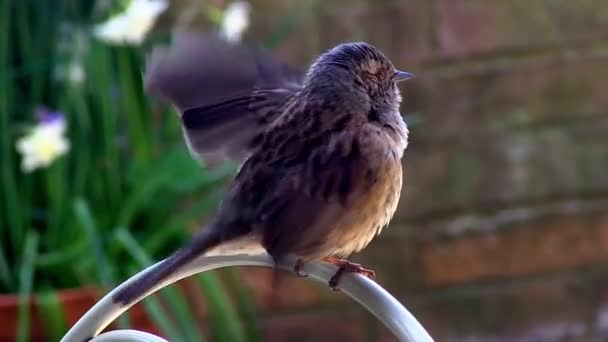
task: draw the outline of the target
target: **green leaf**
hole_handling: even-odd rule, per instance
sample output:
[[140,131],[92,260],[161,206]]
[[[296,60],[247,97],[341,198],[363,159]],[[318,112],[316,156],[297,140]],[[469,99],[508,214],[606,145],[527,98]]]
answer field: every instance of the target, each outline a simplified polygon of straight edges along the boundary
[[37,295],[37,307],[41,321],[44,327],[45,337],[50,341],[59,341],[63,335],[67,332],[68,328],[63,309],[62,304],[56,292],[52,290],[47,290]]
[[168,317],[168,316],[164,311],[157,298],[153,297],[148,297],[141,303],[144,307],[146,312],[159,327],[162,332],[167,336],[169,340],[174,341],[179,341],[184,340],[183,336],[178,329],[174,325]]
[[[105,288],[112,288],[116,282],[114,278],[114,268],[110,260],[105,251],[103,240],[101,234],[98,230],[88,205],[85,200],[81,198],[77,198],[74,203],[74,210],[77,221],[79,222],[87,237],[95,259],[95,264],[97,267],[97,273],[100,281]],[[128,320],[128,316],[122,316],[118,323],[121,328],[127,328],[129,324]]]
[[163,179],[159,177],[155,178],[144,178],[141,182],[125,200],[121,210],[117,216],[118,225],[122,226],[126,226],[130,225],[132,219],[139,210],[152,198],[154,193],[159,190],[162,185]]
[[1,281],[4,288],[10,288],[12,285],[11,271],[7,262],[5,255],[4,245],[0,243],[0,281]]
[[105,252],[103,241],[98,230],[88,205],[84,199],[79,198],[74,201],[74,212],[77,220],[86,234],[92,251],[95,258],[100,282],[107,288],[111,288],[115,283],[113,275],[113,268]]
[[87,74],[87,84],[89,92],[95,95],[93,104],[100,122],[96,122],[97,136],[94,137],[94,146],[91,146],[91,139],[81,141],[81,148],[92,150],[96,153],[101,154],[94,162],[99,166],[103,165],[103,171],[93,185],[99,187],[90,200],[99,203],[106,204],[105,199],[112,203],[120,203],[120,194],[121,178],[119,156],[119,144],[117,144],[117,137],[121,132],[118,124],[117,101],[112,97],[115,86],[112,76],[115,72],[113,65],[111,50],[101,43],[94,43],[91,47],[91,52],[87,61],[87,71],[95,70]]
[[34,261],[36,257],[38,249],[39,237],[37,233],[30,229],[26,238],[23,257],[20,267],[19,282],[19,293],[18,297],[19,301],[18,315],[17,338],[17,342],[24,342],[29,340],[30,318],[30,301],[32,290],[32,286],[34,275]]
[[[153,208],[164,200],[173,203],[179,200],[177,196],[182,193],[189,194],[199,189],[217,184],[222,180],[233,174],[234,165],[226,164],[206,172],[201,170],[182,146],[168,150],[165,155],[161,156],[153,163],[137,163],[131,171],[129,178],[132,183],[136,185],[133,190],[126,198],[119,213],[117,222],[119,226],[129,226],[138,212]],[[161,192],[163,196],[158,196]]]
[[127,48],[117,48],[119,77],[121,82],[121,87],[123,98],[123,105],[129,114],[126,118],[128,125],[129,135],[137,156],[143,160],[149,160],[151,153],[150,134],[146,132],[144,116],[145,108],[143,108],[142,102],[139,91],[142,85],[141,79],[135,77],[137,71],[133,61],[131,49]]
[[44,253],[39,254],[35,262],[37,267],[41,268],[52,267],[68,263],[72,263],[73,261],[81,256],[85,250],[89,250],[90,244],[91,243],[87,240],[82,239],[80,240],[71,241],[60,249],[51,251]]
[[263,341],[262,335],[254,301],[253,302],[251,292],[249,289],[242,281],[234,269],[226,269],[223,274],[226,275],[226,280],[229,287],[231,289],[236,293],[236,299],[237,307],[242,318],[246,334],[246,340],[250,342],[259,342]]
[[202,214],[211,211],[211,209],[215,207],[219,201],[220,197],[219,190],[206,196],[197,202],[190,208],[185,208],[181,211],[173,215],[168,222],[163,223],[163,229],[159,230],[149,237],[143,242],[145,249],[151,253],[155,253],[162,247],[167,245],[167,242],[172,240],[179,236],[183,237],[185,234],[184,228],[188,222],[194,219],[198,219]]
[[[2,207],[0,210],[4,212],[6,216],[0,218],[0,233],[3,239],[10,240],[11,246],[23,246],[23,225],[22,208],[19,199],[20,198],[14,171],[17,162],[14,157],[14,143],[13,138],[14,124],[10,121],[14,114],[15,91],[14,82],[3,75],[12,68],[11,60],[14,47],[12,37],[16,34],[10,27],[15,18],[11,14],[11,1],[0,1],[0,13],[4,13],[0,22],[0,71],[0,118],[0,138],[0,154],[2,158],[0,165],[1,198],[0,203]],[[16,282],[16,275],[9,283],[10,289],[15,290],[13,286]]]
[[45,238],[52,241],[50,242],[54,245],[60,245],[65,242],[65,224],[63,224],[64,214],[64,198],[69,198],[68,193],[68,187],[65,183],[65,178],[63,177],[65,174],[63,166],[64,166],[63,160],[59,160],[54,162],[55,163],[45,170],[45,175],[48,204],[46,210],[48,210],[48,215],[47,220],[50,234],[47,234]]
[[243,328],[239,318],[235,311],[233,306],[215,273],[207,272],[196,276],[198,282],[203,289],[209,305],[211,314],[213,315],[214,328],[213,330],[218,340],[223,341],[246,341]]
[[[190,309],[183,295],[175,288],[164,288],[161,293],[171,311],[171,316],[175,318],[176,322],[180,325],[180,329],[183,334],[183,338],[187,341],[201,341],[205,339],[201,335],[194,318],[194,315]],[[121,228],[117,229],[116,238],[123,246],[136,260],[142,268],[149,266],[153,263],[152,258],[146,253],[142,247],[125,228]],[[174,327],[164,320],[162,316],[162,309],[155,307],[155,304],[152,304],[150,314],[156,315],[156,319],[162,320],[162,326],[165,326],[164,330],[168,334],[172,332]]]

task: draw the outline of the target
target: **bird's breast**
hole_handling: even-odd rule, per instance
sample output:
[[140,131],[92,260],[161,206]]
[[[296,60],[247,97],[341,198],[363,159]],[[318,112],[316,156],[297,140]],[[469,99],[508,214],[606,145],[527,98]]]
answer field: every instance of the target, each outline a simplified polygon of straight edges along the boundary
[[368,245],[374,237],[378,235],[391,220],[397,208],[402,187],[402,169],[400,157],[396,146],[387,146],[379,151],[375,151],[369,156],[360,179],[359,184],[350,195],[346,205],[345,213],[331,230],[327,240],[329,245],[337,247],[330,255],[347,257],[351,253],[360,251]]

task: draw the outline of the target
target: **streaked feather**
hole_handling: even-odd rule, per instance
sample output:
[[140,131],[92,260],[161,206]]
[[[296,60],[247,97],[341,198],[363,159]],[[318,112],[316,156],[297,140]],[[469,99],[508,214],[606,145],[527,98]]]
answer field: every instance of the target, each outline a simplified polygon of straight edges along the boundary
[[188,32],[178,32],[174,37],[173,47],[167,48],[157,48],[149,56],[145,81],[148,91],[157,94],[175,105],[181,114],[185,139],[194,155],[213,159],[225,157],[240,159],[247,153],[253,145],[255,137],[259,134],[281,113],[283,105],[289,97],[300,90],[303,74],[295,69],[279,61],[264,51],[231,44],[215,38]]

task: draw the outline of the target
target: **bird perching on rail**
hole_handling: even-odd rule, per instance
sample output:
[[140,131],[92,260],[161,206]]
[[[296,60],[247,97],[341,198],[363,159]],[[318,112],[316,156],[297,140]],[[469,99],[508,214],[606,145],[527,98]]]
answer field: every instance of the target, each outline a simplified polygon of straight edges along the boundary
[[402,187],[402,157],[408,143],[408,130],[399,112],[401,97],[397,83],[413,75],[399,70],[374,46],[363,42],[341,44],[319,56],[304,76],[263,53],[194,34],[180,33],[173,49],[157,49],[151,57],[146,78],[147,88],[169,100],[178,108],[186,142],[193,155],[213,160],[221,156],[245,161],[232,182],[214,219],[185,246],[166,259],[161,265],[115,295],[114,302],[127,304],[137,299],[176,270],[200,255],[265,251],[277,262],[289,254],[300,259],[293,270],[297,273],[302,262],[324,260],[338,266],[338,271],[328,284],[335,289],[343,272],[359,272],[373,277],[374,272],[342,259],[365,248],[391,219],[397,207]]

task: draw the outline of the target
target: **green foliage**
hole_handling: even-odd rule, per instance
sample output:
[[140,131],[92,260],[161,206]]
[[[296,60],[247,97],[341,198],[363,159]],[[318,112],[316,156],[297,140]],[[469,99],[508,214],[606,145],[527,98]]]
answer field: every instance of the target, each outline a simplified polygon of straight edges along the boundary
[[[91,284],[110,289],[132,274],[178,248],[189,236],[187,227],[196,228],[205,215],[213,211],[221,195],[220,184],[235,171],[235,164],[209,169],[192,160],[183,143],[179,126],[172,108],[154,102],[145,96],[141,78],[145,48],[113,47],[92,38],[92,26],[106,17],[94,1],[24,1],[0,0],[0,145],[0,293],[16,293],[20,299],[18,341],[29,340],[30,314],[29,300],[35,296],[39,312],[45,316],[44,327],[50,341],[59,339],[68,329],[56,290]],[[226,272],[227,289],[214,272],[198,276],[196,282],[207,299],[212,319],[212,337],[218,341],[260,341],[261,337],[253,304],[248,292],[232,272]],[[22,157],[16,153],[16,142],[35,121],[35,111],[41,105],[65,114],[70,151],[47,167],[30,173],[23,172],[20,167]],[[143,302],[149,315],[165,336],[173,340],[204,341],[204,335],[186,298],[177,288],[169,288]],[[301,6],[294,10],[265,41],[269,48],[281,41],[300,23],[306,10]],[[127,1],[115,1],[112,14],[125,8]],[[128,327],[128,316],[124,315],[119,321],[119,326]],[[210,7],[210,16],[220,18],[218,10]]]
[[[220,197],[219,185],[234,172],[234,165],[226,165],[212,170],[206,169],[191,158],[182,140],[175,113],[170,107],[152,102],[145,96],[142,86],[143,49],[109,46],[92,38],[90,32],[93,23],[99,20],[90,2],[68,1],[17,2],[9,0],[0,0],[0,174],[0,293],[18,293],[20,301],[18,336],[23,341],[29,340],[29,299],[36,294],[42,315],[49,317],[45,331],[55,340],[65,333],[66,325],[55,290],[93,284],[109,289],[152,262],[178,248],[190,235],[186,227],[196,227],[205,214],[214,210]],[[21,156],[16,153],[16,141],[35,120],[34,113],[39,105],[64,112],[71,150],[47,167],[27,174],[20,169]],[[174,340],[205,340],[190,305],[179,290],[172,288],[143,302],[149,313],[166,336]],[[256,339],[254,334],[248,335],[220,282],[212,275],[200,277],[200,288],[210,300],[213,316],[231,320],[214,326],[215,334],[227,340],[242,341]],[[85,78],[82,83],[64,77],[73,61],[83,65]]]
[[[0,36],[0,97],[1,155],[0,176],[2,180],[0,230],[2,242],[0,253],[0,292],[13,293],[19,290],[19,267],[29,231],[39,234],[38,254],[34,261],[35,290],[48,287],[65,288],[88,282],[97,282],[109,286],[126,276],[128,265],[115,271],[106,262],[130,259],[125,251],[118,248],[113,233],[120,227],[127,227],[143,245],[153,248],[152,254],[156,257],[178,246],[188,235],[184,228],[189,223],[196,223],[204,213],[216,205],[218,185],[235,170],[229,165],[213,170],[206,170],[190,157],[182,141],[175,114],[168,106],[154,105],[144,96],[141,77],[142,51],[134,48],[112,47],[90,38],[87,32],[92,25],[92,21],[82,19],[91,17],[91,10],[67,0],[51,5],[2,1],[0,5],[4,14]],[[65,155],[46,168],[27,173],[19,168],[21,156],[16,153],[16,141],[35,120],[34,113],[39,105],[55,109],[65,113],[71,150]],[[80,83],[56,77],[57,69],[70,63],[76,57],[84,67],[86,79]],[[78,56],[74,56],[78,44],[86,45]],[[72,23],[66,34],[63,29],[68,21]],[[74,42],[79,37],[85,41]]]

